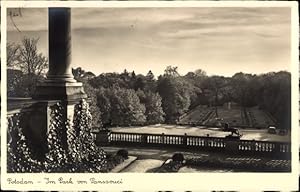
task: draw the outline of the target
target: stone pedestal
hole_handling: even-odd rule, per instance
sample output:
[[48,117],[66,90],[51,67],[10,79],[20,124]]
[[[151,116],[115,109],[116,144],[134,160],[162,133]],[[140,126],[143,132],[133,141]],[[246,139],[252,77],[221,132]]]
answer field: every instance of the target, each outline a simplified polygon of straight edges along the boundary
[[239,143],[240,139],[237,137],[226,137],[225,140],[226,144],[225,145],[225,150],[228,152],[233,153],[237,153],[239,150]]
[[78,100],[83,98],[87,98],[87,96],[85,93],[81,82],[72,82],[74,83],[66,82],[55,82],[45,81],[43,82],[37,86],[36,91],[36,92],[33,97],[34,99],[53,100],[60,100],[73,101]]
[[96,144],[99,146],[105,146],[109,145],[110,141],[109,142],[109,137],[111,133],[111,131],[107,130],[101,130],[97,133],[96,134]]

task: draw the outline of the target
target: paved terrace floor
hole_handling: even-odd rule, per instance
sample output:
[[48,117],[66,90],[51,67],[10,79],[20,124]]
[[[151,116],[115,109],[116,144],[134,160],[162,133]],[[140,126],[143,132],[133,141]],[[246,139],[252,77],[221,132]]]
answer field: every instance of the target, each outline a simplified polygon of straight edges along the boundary
[[[182,153],[185,158],[189,158],[194,157],[207,159],[208,158],[220,158],[231,161],[237,161],[242,163],[246,161],[250,161],[252,162],[259,161],[263,161],[267,164],[274,163],[286,164],[290,164],[291,161],[285,160],[275,160],[267,158],[253,157],[249,157],[234,155],[230,155],[211,152],[207,152],[191,150],[187,150],[173,149],[152,148],[132,147],[101,147],[108,153],[115,153],[121,149],[126,149],[130,156],[134,156],[138,158],[124,169],[120,172],[129,173],[127,172],[143,173],[150,172],[155,168],[159,167],[165,160],[169,159],[176,153]],[[206,167],[186,166],[181,168],[179,172],[185,173],[200,172],[234,172],[239,170],[226,169],[222,168],[219,169]],[[255,172],[255,170],[249,170],[249,172]]]
[[[196,136],[207,136],[207,134],[212,137],[224,137],[231,133],[221,131],[220,128],[208,128],[201,126],[194,127],[186,126],[173,125],[157,124],[158,125],[153,125],[138,127],[122,127],[110,128],[112,131],[117,132],[143,133],[160,134],[165,133],[163,134],[183,135],[187,132],[187,135]],[[286,142],[290,142],[290,134],[283,136],[276,134],[271,134],[267,132],[267,129],[256,129],[250,128],[248,129],[239,129],[240,133],[243,135],[241,139],[249,140],[253,140],[254,139],[258,141],[269,141]]]

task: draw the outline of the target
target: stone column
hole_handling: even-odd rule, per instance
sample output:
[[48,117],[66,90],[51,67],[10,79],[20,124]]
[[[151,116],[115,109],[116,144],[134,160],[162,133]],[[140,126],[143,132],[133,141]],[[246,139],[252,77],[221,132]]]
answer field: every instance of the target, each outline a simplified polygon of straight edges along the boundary
[[47,81],[54,82],[58,81],[59,82],[76,82],[73,77],[70,65],[71,63],[71,15],[70,8],[49,8],[49,70],[47,76]]
[[[70,8],[49,8],[48,12],[49,20],[49,69],[45,80],[37,86],[33,99],[37,100],[43,105],[44,113],[34,114],[32,119],[35,119],[36,124],[31,128],[37,132],[41,132],[40,127],[48,128],[53,117],[51,117],[51,107],[54,103],[59,102],[62,107],[62,121],[69,119],[72,124],[74,116],[74,106],[82,99],[87,97],[83,89],[82,83],[75,80],[72,74],[71,63],[71,12]],[[64,143],[66,143],[66,127],[62,127],[63,133]],[[36,120],[41,118],[41,121]],[[52,102],[52,105],[48,104]]]
[[33,95],[34,99],[69,100],[76,100],[82,98],[86,98],[85,94],[82,87],[82,83],[76,81],[72,75],[71,62],[71,12],[70,8],[49,8],[48,12],[49,14],[49,29],[48,27],[49,35],[49,68],[46,80],[41,83],[37,88],[36,93]]

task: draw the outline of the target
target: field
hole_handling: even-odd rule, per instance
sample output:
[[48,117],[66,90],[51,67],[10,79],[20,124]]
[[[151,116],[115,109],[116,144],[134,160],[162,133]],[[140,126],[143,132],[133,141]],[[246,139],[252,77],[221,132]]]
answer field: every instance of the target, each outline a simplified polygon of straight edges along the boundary
[[[207,128],[199,126],[193,127],[188,126],[168,125],[162,124],[159,124],[155,125],[146,126],[138,127],[120,127],[110,128],[112,131],[117,132],[143,133],[158,134],[163,134],[183,135],[186,133],[187,135],[200,136],[207,136],[209,133],[209,136],[214,137],[224,137],[231,133],[222,131],[218,128]],[[267,133],[267,129],[239,129],[240,133],[244,135],[240,139],[252,140],[254,139],[260,141],[271,141],[286,142],[290,142],[290,134],[283,136],[277,134],[273,134]]]

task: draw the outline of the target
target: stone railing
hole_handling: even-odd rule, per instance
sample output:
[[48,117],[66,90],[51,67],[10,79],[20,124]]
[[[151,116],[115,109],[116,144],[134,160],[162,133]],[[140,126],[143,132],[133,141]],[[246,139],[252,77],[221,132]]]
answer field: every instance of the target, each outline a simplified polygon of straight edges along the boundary
[[273,142],[267,141],[245,140],[215,137],[190,136],[186,135],[176,135],[154,134],[137,133],[115,132],[111,132],[108,137],[109,145],[114,145],[118,146],[129,145],[139,147],[139,146],[160,147],[173,147],[187,149],[192,149],[206,151],[214,151],[231,153],[244,155],[263,156],[270,156],[281,159],[290,159],[291,151],[291,144],[286,142]]

